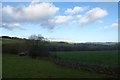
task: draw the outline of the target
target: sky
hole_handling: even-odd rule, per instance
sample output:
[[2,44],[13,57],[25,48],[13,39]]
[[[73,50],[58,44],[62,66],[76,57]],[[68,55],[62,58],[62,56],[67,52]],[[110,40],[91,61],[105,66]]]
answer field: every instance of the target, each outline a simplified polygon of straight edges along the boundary
[[77,42],[114,42],[118,41],[118,3],[116,2],[52,2],[48,3],[32,2],[5,2],[3,3],[2,4],[2,9],[0,8],[1,13],[2,11],[2,20],[0,20],[0,22],[2,21],[0,29],[2,29],[2,32],[0,32],[0,35],[9,36],[14,36],[23,38],[27,38],[31,35],[36,34],[36,35],[40,34],[44,37],[50,39],[48,40],[57,41]]
[[3,2],[24,2],[28,1],[27,2],[34,1],[38,1],[41,2],[39,1],[44,2],[119,2],[120,0],[0,0]]

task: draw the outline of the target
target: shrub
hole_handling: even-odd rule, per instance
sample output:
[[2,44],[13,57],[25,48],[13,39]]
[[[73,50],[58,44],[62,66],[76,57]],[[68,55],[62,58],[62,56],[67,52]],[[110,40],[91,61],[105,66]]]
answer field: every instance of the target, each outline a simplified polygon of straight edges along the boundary
[[31,40],[30,43],[30,48],[28,54],[29,52],[29,56],[33,57],[31,58],[42,57],[49,57],[49,53],[48,48],[45,41],[35,40]]

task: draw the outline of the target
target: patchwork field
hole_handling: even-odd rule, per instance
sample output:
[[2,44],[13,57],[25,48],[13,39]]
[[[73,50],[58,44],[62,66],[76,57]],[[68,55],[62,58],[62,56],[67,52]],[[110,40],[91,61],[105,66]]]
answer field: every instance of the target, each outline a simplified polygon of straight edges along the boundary
[[3,71],[2,75],[3,73],[3,78],[51,78],[49,77],[54,78],[103,78],[108,76],[104,74],[100,74],[93,72],[92,72],[81,70],[74,69],[66,67],[62,67],[55,64],[49,60],[45,59],[33,59],[27,56],[22,56],[7,54],[3,54]]

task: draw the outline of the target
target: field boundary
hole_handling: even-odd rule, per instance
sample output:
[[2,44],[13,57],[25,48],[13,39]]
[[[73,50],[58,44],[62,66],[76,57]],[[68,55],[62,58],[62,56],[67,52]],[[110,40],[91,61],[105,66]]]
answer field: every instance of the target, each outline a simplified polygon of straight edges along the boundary
[[70,67],[76,69],[90,71],[100,73],[111,75],[111,77],[117,78],[118,76],[118,68],[112,68],[111,66],[105,65],[89,64],[87,63],[78,62],[67,60],[56,59],[52,59],[53,62],[58,65],[63,66]]

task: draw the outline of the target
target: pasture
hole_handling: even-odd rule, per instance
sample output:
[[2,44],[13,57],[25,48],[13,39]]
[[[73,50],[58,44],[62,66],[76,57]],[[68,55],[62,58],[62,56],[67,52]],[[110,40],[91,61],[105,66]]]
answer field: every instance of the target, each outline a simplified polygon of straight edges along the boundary
[[[87,71],[83,69],[75,69],[70,67],[62,66],[55,64],[51,59],[47,58],[48,59],[43,59],[42,57],[39,59],[32,59],[29,55],[27,56],[18,56],[17,54],[23,50],[29,50],[25,45],[31,44],[27,41],[29,40],[11,39],[4,39],[2,40],[3,48],[3,52],[4,52],[2,56],[3,56],[2,63],[3,63],[2,65],[3,69],[2,70],[3,78],[100,78],[109,77],[112,75],[108,75],[103,73],[99,73],[91,71]],[[67,50],[69,51],[64,51],[64,45],[65,45],[69,46],[65,49],[69,48],[70,50],[71,48],[72,45],[74,49],[75,47],[74,43],[73,45],[65,44],[67,43],[61,43],[57,44],[54,42],[50,42],[46,44],[50,49],[49,51],[50,53],[49,57],[51,58],[52,55],[56,54],[57,57],[64,61],[72,61],[85,63],[89,65],[89,64],[106,65],[113,67],[113,68],[118,66],[118,51],[116,50],[111,51],[113,50],[106,51],[108,50],[98,51],[73,51]],[[61,47],[59,46],[57,45],[61,45]],[[51,49],[52,47],[54,49]],[[51,45],[48,44],[53,44]],[[62,48],[63,50],[60,49]],[[33,52],[35,52],[34,50]]]
[[2,55],[0,51],[0,79],[2,76]]
[[114,67],[118,66],[118,51],[65,51],[67,52],[63,51],[65,52],[52,52],[52,54],[56,54],[57,56],[61,58],[61,60],[68,60],[73,61],[82,62],[90,64],[108,65]]
[[2,64],[3,68],[3,72],[2,75],[3,73],[3,78],[101,78],[108,77],[108,75],[95,73],[96,72],[91,72],[87,71],[74,69],[66,67],[63,67],[55,64],[51,61],[47,59],[33,59],[28,56],[22,56],[7,54],[3,54],[3,66]]
[[1,43],[4,44],[22,44],[26,41],[25,40],[13,39],[5,39],[3,38]]

